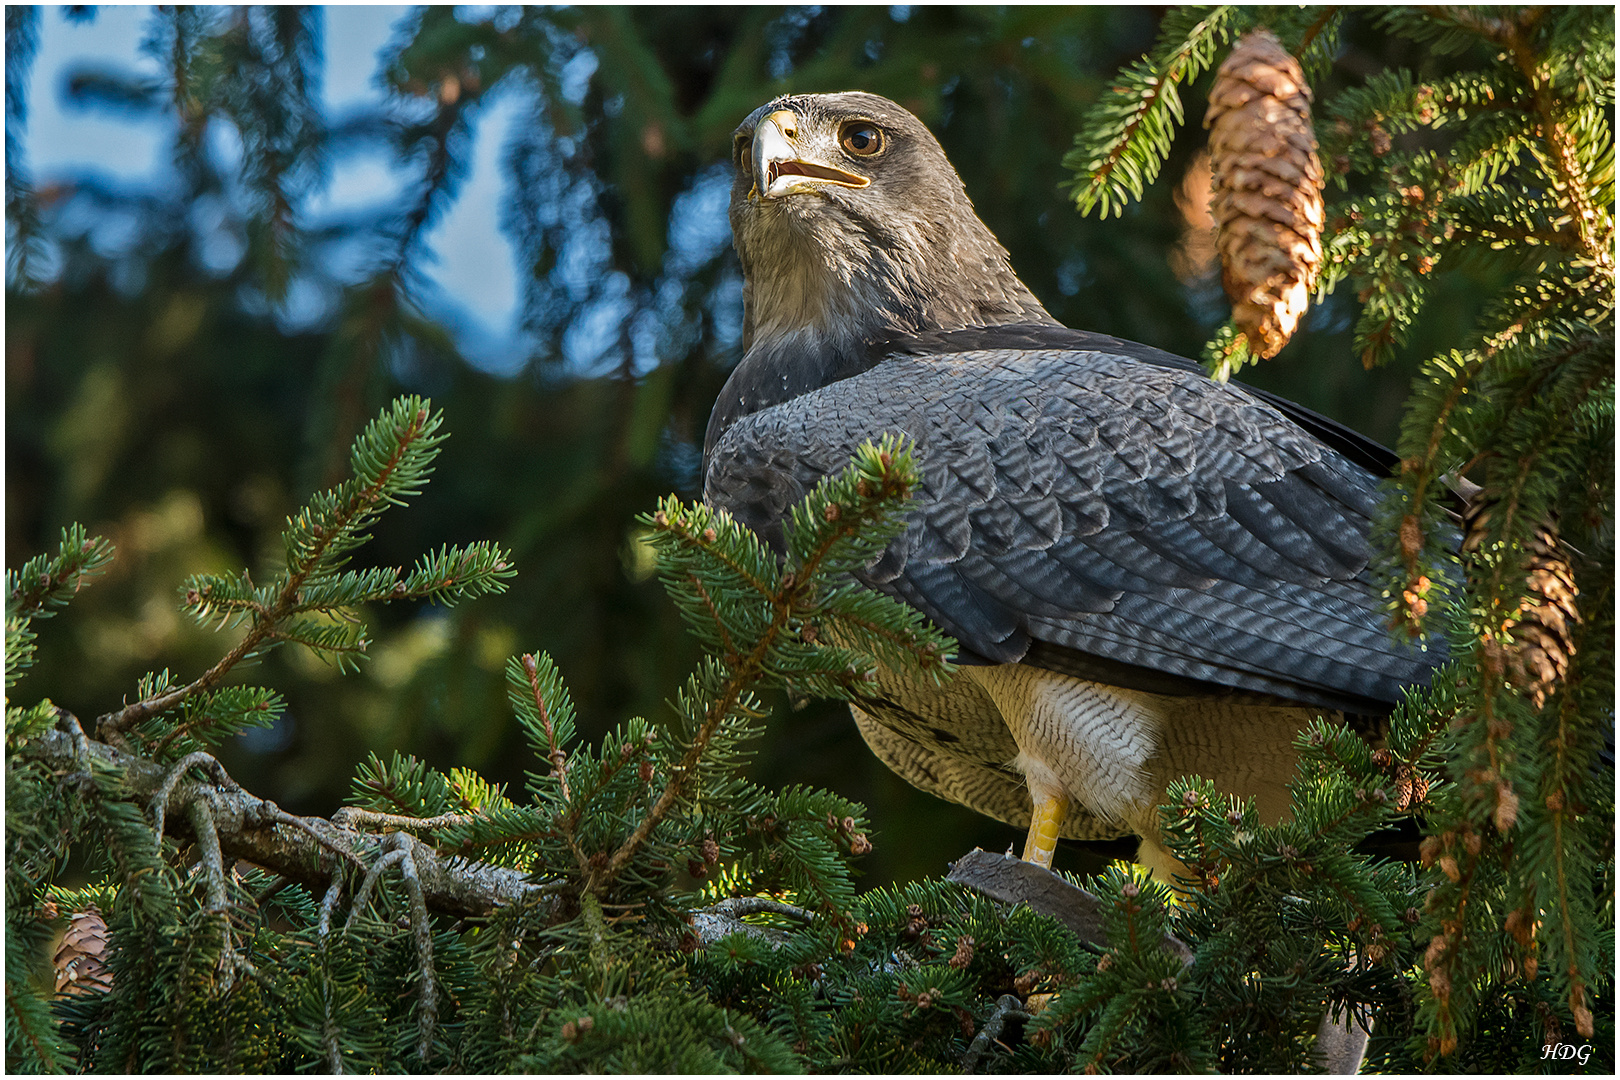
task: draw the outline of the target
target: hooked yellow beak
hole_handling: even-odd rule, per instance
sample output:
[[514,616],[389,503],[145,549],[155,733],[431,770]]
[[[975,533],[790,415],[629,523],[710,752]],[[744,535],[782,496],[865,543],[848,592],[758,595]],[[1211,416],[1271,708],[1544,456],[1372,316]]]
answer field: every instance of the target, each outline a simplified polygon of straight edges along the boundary
[[790,110],[779,110],[764,117],[755,128],[752,140],[752,165],[755,185],[749,196],[772,199],[818,190],[828,184],[859,189],[870,185],[870,179],[802,156],[796,147],[799,131],[799,120]]

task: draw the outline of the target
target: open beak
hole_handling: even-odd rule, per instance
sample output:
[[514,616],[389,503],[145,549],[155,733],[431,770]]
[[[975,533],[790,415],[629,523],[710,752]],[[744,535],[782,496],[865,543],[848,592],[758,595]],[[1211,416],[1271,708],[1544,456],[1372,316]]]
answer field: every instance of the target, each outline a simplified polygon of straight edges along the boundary
[[871,184],[869,179],[802,156],[794,145],[798,135],[798,119],[790,110],[779,110],[764,117],[756,127],[752,140],[752,162],[755,187],[750,194],[771,199],[818,190],[828,184],[852,188],[863,188]]

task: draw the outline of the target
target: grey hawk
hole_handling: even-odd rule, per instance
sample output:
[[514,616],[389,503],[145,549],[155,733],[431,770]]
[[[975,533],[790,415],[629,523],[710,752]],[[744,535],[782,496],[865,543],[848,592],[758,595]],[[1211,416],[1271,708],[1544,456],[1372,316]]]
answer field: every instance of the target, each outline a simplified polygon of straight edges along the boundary
[[730,223],[745,279],[744,355],[713,408],[705,443],[705,497],[781,549],[783,516],[823,477],[843,470],[858,444],[888,432],[915,442],[923,474],[902,535],[859,576],[863,584],[911,604],[959,641],[961,671],[945,688],[925,687],[889,671],[851,711],[871,750],[913,785],[1029,831],[1024,858],[1049,866],[1057,837],[1143,836],[1142,859],[1163,873],[1174,865],[1157,842],[1154,809],[1169,779],[1194,772],[1258,803],[1270,820],[1285,813],[1294,735],[1316,715],[1386,715],[1407,685],[1424,683],[1441,656],[1392,641],[1368,576],[1368,534],[1380,482],[1395,459],[1385,449],[1326,418],[1257,390],[1212,381],[1193,362],[1141,345],[1060,326],[1011,269],[1006,252],[979,218],[937,141],[915,116],[881,96],[853,93],[781,97],[754,111],[735,132]]

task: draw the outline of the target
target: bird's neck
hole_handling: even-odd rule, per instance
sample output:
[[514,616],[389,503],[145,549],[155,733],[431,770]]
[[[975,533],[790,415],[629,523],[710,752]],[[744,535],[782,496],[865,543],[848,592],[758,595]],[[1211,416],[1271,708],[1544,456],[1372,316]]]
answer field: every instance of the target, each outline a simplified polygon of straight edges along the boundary
[[855,229],[830,240],[825,234],[801,237],[791,225],[768,232],[774,251],[742,251],[745,277],[744,356],[717,400],[706,438],[706,454],[728,426],[745,416],[863,372],[884,358],[878,343],[924,332],[1014,324],[1057,324],[1012,270],[1004,250],[975,216],[972,221],[984,235],[950,239],[890,235],[879,238]]
[[845,229],[810,228],[807,219],[783,212],[772,227],[754,233],[744,258],[744,355],[760,349],[776,352],[812,338],[826,351],[847,351],[869,341],[911,333],[1019,323],[1056,323],[1011,267],[1005,251],[968,205],[950,227],[844,218]]

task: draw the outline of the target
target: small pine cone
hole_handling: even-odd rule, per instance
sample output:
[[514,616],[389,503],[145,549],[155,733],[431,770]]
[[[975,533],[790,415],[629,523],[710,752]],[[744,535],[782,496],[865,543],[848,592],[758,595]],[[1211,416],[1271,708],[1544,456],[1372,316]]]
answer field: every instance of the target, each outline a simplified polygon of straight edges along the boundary
[[[1509,676],[1539,710],[1548,696],[1565,677],[1575,651],[1574,628],[1582,621],[1576,603],[1578,592],[1571,567],[1559,541],[1555,523],[1549,519],[1537,527],[1529,543],[1526,590],[1518,609],[1503,625],[1511,641],[1505,659]],[[1464,516],[1464,552],[1476,552],[1488,539],[1487,527],[1491,517],[1490,506],[1480,492],[1470,502]]]
[[1424,801],[1428,790],[1428,780],[1411,765],[1402,764],[1397,767],[1396,780],[1396,810],[1404,811]]
[[1511,630],[1518,665],[1522,665],[1525,676],[1525,688],[1537,708],[1544,706],[1547,695],[1566,677],[1575,648],[1573,637],[1574,628],[1581,621],[1576,602],[1578,592],[1571,567],[1560,548],[1555,528],[1550,521],[1537,529],[1531,543],[1530,567],[1527,576],[1527,601],[1523,615]]
[[1209,129],[1213,184],[1212,213],[1217,225],[1225,289],[1234,306],[1234,319],[1247,338],[1252,352],[1265,359],[1275,355],[1289,340],[1307,308],[1322,259],[1323,176],[1310,114],[1310,92],[1298,63],[1268,30],[1256,29],[1243,37],[1217,72],[1204,125]]
[[69,916],[69,924],[53,956],[53,966],[55,973],[55,991],[57,995],[104,993],[112,989],[112,973],[108,965],[108,927],[97,909],[92,907]]

